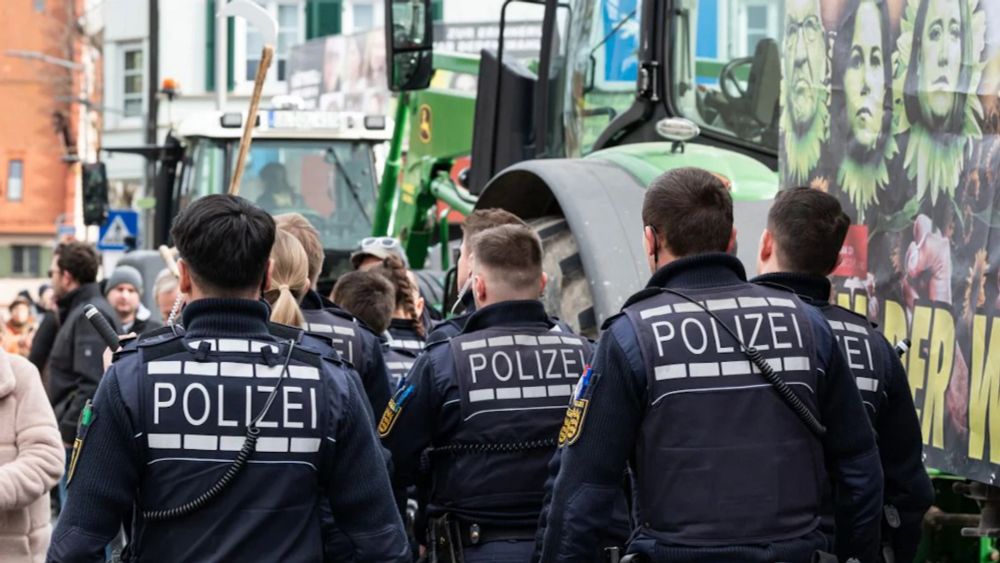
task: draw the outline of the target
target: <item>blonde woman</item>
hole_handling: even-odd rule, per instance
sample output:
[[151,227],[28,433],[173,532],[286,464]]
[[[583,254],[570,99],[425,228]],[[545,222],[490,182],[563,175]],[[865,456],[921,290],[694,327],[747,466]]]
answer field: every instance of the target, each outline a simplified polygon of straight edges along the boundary
[[272,261],[271,273],[268,287],[264,294],[265,299],[272,305],[271,320],[277,323],[299,327],[304,326],[305,322],[299,303],[310,287],[308,276],[308,258],[302,246],[294,236],[278,229],[270,257]]

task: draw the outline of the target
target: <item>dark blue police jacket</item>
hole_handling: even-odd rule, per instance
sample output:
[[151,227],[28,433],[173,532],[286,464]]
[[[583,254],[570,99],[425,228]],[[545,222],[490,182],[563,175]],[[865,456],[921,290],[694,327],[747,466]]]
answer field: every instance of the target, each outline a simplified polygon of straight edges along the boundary
[[341,357],[352,365],[359,375],[369,400],[372,411],[377,414],[382,412],[391,395],[390,380],[381,349],[381,341],[371,330],[352,315],[321,296],[314,290],[309,290],[301,303],[301,309],[306,321],[306,332],[312,336],[329,340],[332,346],[340,353]]
[[[95,400],[92,421],[81,428],[82,447],[70,483],[70,495],[52,539],[50,561],[103,561],[104,548],[118,531],[124,516],[134,509],[129,557],[144,561],[316,561],[322,557],[319,504],[325,496],[344,532],[350,535],[358,561],[408,561],[407,540],[392,499],[387,471],[359,388],[338,361],[302,343],[294,348],[286,374],[282,368],[289,344],[270,335],[265,305],[247,300],[205,299],[192,302],[184,311],[185,332],[161,329],[122,350],[102,381]],[[259,424],[260,437],[247,465],[221,494],[190,515],[163,521],[145,521],[143,512],[177,507],[202,495],[218,482],[242,447],[248,422],[262,411],[270,393],[283,375],[282,387]]]
[[449,512],[465,522],[534,528],[542,505],[546,466],[555,448],[559,426],[574,385],[583,372],[591,351],[588,340],[555,329],[539,301],[510,301],[485,307],[471,316],[460,335],[427,347],[399,388],[380,422],[379,432],[393,456],[394,469],[393,484],[400,494],[417,479],[422,451],[430,446],[431,487],[427,512],[431,517]]
[[896,351],[865,317],[830,303],[831,285],[826,277],[789,273],[760,275],[752,282],[793,292],[810,304],[818,307],[827,319],[856,382],[875,432],[885,480],[886,517],[883,527],[883,540],[891,543],[897,561],[910,561],[915,557],[921,534],[923,516],[933,502],[933,488],[922,461],[922,442],[920,425],[913,402],[906,373]]
[[[426,344],[428,345],[446,340],[457,335],[462,332],[469,318],[476,312],[476,308],[473,295],[471,291],[467,291],[462,297],[461,302],[463,305],[464,312],[460,314],[439,322],[433,326],[426,338]],[[550,316],[549,321],[555,325],[559,330],[573,334],[573,329],[558,317]]]
[[399,383],[412,366],[416,358],[425,346],[425,337],[420,335],[415,329],[411,320],[403,319],[391,319],[383,345],[383,354],[393,390],[397,388]]
[[[578,388],[573,421],[568,413],[560,471],[551,497],[541,561],[580,561],[591,551],[596,531],[606,527],[625,463],[633,459],[639,528],[634,531],[628,551],[647,554],[653,561],[807,562],[816,550],[828,547],[819,529],[821,488],[828,466],[837,485],[838,555],[873,562],[878,558],[882,479],[872,429],[856,422],[865,419],[864,408],[828,325],[818,312],[787,293],[748,284],[740,261],[722,253],[677,259],[655,273],[646,289],[629,299],[622,314],[610,319],[598,347],[589,383]],[[813,435],[753,365],[733,337],[700,307],[705,306],[748,346],[754,346],[806,406],[827,428],[821,439]],[[698,305],[664,290],[681,291]]]

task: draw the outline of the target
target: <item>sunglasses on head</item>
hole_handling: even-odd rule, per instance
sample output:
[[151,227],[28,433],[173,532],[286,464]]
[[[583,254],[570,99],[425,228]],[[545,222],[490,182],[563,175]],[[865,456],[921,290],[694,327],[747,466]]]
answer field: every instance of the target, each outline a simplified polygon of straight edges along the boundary
[[384,236],[382,237],[367,237],[361,240],[361,246],[363,248],[377,246],[388,249],[396,248],[400,246],[399,241],[392,237]]

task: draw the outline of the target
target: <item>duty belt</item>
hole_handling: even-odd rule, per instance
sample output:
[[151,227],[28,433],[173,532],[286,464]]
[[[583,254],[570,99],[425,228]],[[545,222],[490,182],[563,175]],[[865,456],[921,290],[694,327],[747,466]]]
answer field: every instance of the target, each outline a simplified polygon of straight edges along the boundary
[[518,540],[524,541],[533,540],[537,529],[533,526],[519,526],[485,525],[477,523],[468,523],[460,521],[457,524],[462,545],[466,548],[493,541]]

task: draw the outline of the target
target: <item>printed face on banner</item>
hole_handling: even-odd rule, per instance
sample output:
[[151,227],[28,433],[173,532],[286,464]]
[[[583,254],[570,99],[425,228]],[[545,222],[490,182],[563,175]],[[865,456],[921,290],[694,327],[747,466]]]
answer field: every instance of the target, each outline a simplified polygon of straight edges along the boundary
[[[987,480],[1000,469],[1000,430],[1000,412],[994,391],[1000,388],[1000,98],[1000,33],[987,40],[987,30],[1000,28],[1000,3],[973,0],[786,0],[779,166],[784,187],[808,185],[835,195],[854,222],[833,278],[835,302],[870,318],[892,343],[908,338],[912,345],[903,360],[920,422],[928,465],[974,479]],[[812,21],[818,24],[817,34],[810,31]]]
[[929,123],[944,125],[951,115],[959,85],[959,77],[962,61],[963,28],[961,18],[961,9],[955,9],[957,3],[953,0],[928,0],[922,9],[924,13],[923,24],[918,30],[917,38],[919,42],[917,75],[919,84],[918,97],[923,118]]
[[827,62],[825,34],[822,27],[818,0],[789,0],[786,16],[785,42],[786,46],[785,77],[788,85],[786,102],[791,109],[792,122],[801,133],[808,130],[817,113],[820,100],[815,91],[816,85],[825,78]]
[[866,1],[859,6],[852,31],[851,47],[844,75],[844,96],[846,100],[846,117],[850,123],[851,134],[860,146],[869,151],[874,149],[879,138],[883,133],[884,100],[886,89],[885,69],[887,65],[881,26],[871,24],[880,21],[880,14],[874,1]]

